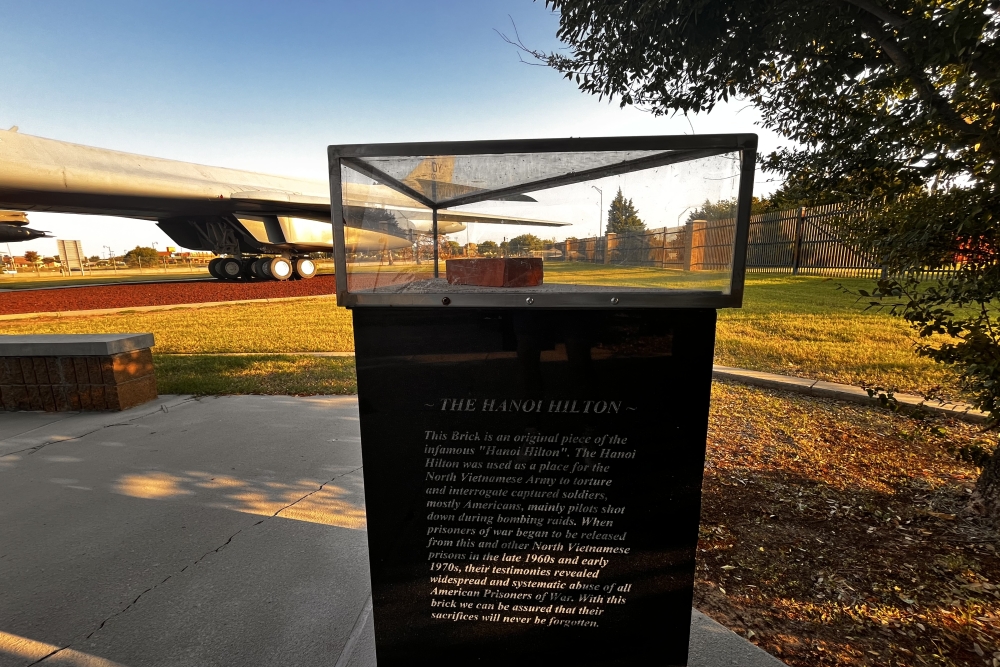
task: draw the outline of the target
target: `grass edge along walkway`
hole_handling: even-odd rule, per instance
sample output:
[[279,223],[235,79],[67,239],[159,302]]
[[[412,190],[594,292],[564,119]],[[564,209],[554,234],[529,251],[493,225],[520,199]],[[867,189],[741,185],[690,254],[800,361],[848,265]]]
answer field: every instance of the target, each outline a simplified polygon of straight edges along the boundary
[[[247,353],[203,354],[158,354],[154,356],[158,372],[162,370],[165,377],[157,380],[163,393],[204,395],[215,394],[355,394],[357,389],[352,352],[316,352],[291,354]],[[744,384],[870,405],[879,404],[865,389],[845,384],[738,368],[713,365],[713,379],[733,381]],[[911,394],[894,394],[894,399],[899,409],[911,412],[923,411],[974,423],[987,423],[989,416],[967,404],[930,400]]]

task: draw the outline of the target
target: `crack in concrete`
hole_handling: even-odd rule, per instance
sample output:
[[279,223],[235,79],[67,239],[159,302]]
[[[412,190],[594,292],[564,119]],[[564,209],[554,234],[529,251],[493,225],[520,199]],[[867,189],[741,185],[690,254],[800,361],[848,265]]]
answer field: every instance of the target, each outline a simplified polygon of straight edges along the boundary
[[39,664],[50,657],[51,657],[70,647],[68,646],[61,647],[53,651],[39,659],[29,664],[27,667],[32,667]]
[[63,421],[78,413],[70,413],[65,416],[35,427],[8,437],[3,440],[7,440],[13,438],[18,438],[43,428]]
[[[269,519],[277,517],[280,513],[321,491],[328,485],[340,478],[361,470],[363,466],[358,467],[336,475],[329,480],[319,485],[317,489],[284,506],[272,514],[238,530],[226,539],[220,546],[206,552],[192,562],[180,569],[176,574],[179,574],[196,565],[212,554],[220,552],[231,543],[240,534],[245,530],[259,526]],[[159,582],[151,586],[137,595],[128,605],[104,619],[95,629],[82,638],[85,640],[90,639],[110,621],[126,612],[138,603],[140,599],[148,593],[156,589],[171,579],[175,575],[171,574]],[[71,643],[51,653],[32,664],[38,664],[55,654],[72,647],[73,641]]]
[[[55,439],[19,450],[4,453],[0,455],[0,459],[11,456],[27,452],[26,456],[29,456],[46,447],[55,444],[70,442],[81,439],[105,429],[117,426],[126,426],[131,425],[131,422],[150,416],[162,410],[158,409],[152,412],[134,416],[126,421],[100,425],[92,430],[82,434],[74,436]],[[64,420],[56,420],[13,437],[20,437],[27,433],[46,427]],[[192,398],[180,402],[171,407],[176,407],[193,400]]]
[[358,466],[358,467],[343,473],[335,476],[326,482],[322,483],[317,489],[305,495],[280,509],[268,518],[272,518],[277,516],[284,511],[315,494],[323,490],[325,486],[340,478],[361,470],[364,466]]

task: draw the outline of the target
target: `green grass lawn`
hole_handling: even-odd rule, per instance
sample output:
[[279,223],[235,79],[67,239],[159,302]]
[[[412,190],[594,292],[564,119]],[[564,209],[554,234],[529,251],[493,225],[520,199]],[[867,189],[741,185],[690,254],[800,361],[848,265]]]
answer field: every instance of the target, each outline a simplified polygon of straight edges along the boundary
[[[336,393],[352,390],[354,385],[336,374],[353,365],[350,359],[312,359],[293,355],[301,352],[354,350],[350,312],[335,306],[333,299],[318,298],[276,303],[247,303],[197,309],[186,308],[75,318],[44,317],[0,322],[0,333],[154,332],[161,391],[165,393],[240,393],[253,390],[263,393]],[[941,385],[945,397],[960,398],[954,374],[913,353],[913,338],[905,323],[885,313],[866,311],[855,297],[837,289],[838,283],[852,290],[871,286],[870,280],[781,275],[751,274],[747,279],[743,309],[720,310],[715,361],[720,364],[854,384],[877,384],[919,394]],[[618,284],[628,281],[668,280],[657,270],[575,264],[547,266],[552,281]],[[167,357],[171,353],[210,355],[217,353],[269,353],[281,357],[256,358],[218,357],[211,365],[207,356],[180,358]],[[193,370],[204,366],[202,374]],[[699,276],[690,281],[695,287]]]
[[111,284],[126,282],[146,282],[175,280],[210,279],[207,267],[170,267],[166,273],[161,269],[145,269],[141,272],[136,269],[122,269],[116,272],[110,269],[99,269],[85,275],[74,272],[72,276],[61,275],[56,271],[44,271],[37,274],[23,271],[17,275],[8,275],[0,276],[0,289],[18,290],[54,287]]
[[201,395],[244,394],[307,395],[320,394],[352,394],[357,392],[353,357],[315,357],[296,355],[227,356],[209,355],[175,356],[159,354],[155,356],[158,391],[162,394],[197,394]]
[[102,316],[60,318],[44,316],[27,320],[0,321],[0,332],[7,334],[22,333],[98,333],[153,332],[156,340],[155,353],[209,354],[214,353],[284,353],[326,351],[353,351],[354,345],[350,311],[337,307],[334,298],[317,298],[269,303],[239,303],[201,308],[180,308],[152,311],[130,311]]
[[840,285],[852,291],[871,288],[871,279],[760,275],[748,277],[743,308],[720,311],[716,348],[716,363],[726,365],[853,384],[875,384],[921,395],[940,385],[942,395],[958,399],[960,395],[955,373],[914,353],[915,335],[905,322],[884,312],[864,309],[867,302],[836,288]]

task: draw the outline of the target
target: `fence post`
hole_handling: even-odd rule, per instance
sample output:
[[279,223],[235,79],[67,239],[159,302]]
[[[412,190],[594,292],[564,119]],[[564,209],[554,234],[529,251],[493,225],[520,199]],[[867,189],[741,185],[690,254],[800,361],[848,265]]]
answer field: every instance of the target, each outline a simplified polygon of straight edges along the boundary
[[792,275],[798,275],[800,266],[805,217],[806,215],[806,207],[801,207],[797,218],[795,232],[792,263]]
[[682,268],[685,271],[692,271],[693,239],[693,221],[688,220],[683,228],[684,238],[684,250]]
[[667,250],[668,246],[667,241],[668,236],[667,231],[667,226],[662,229],[662,237],[661,260],[661,268],[666,268],[666,264]]

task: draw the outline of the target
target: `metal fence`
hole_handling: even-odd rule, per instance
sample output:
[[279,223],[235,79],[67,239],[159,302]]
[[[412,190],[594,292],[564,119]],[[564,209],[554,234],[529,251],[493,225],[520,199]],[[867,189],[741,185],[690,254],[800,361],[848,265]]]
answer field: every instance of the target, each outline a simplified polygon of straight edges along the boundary
[[[746,268],[749,273],[766,272],[838,276],[877,277],[883,274],[882,264],[873,257],[842,239],[836,231],[838,221],[865,219],[871,215],[871,206],[834,204],[764,213],[752,216],[750,221]],[[732,258],[735,219],[693,220],[681,226],[646,230],[642,232],[583,239],[568,239],[555,245],[564,260],[635,266],[646,266],[687,270],[729,270]],[[951,274],[956,266],[921,272],[922,277],[930,278]]]

